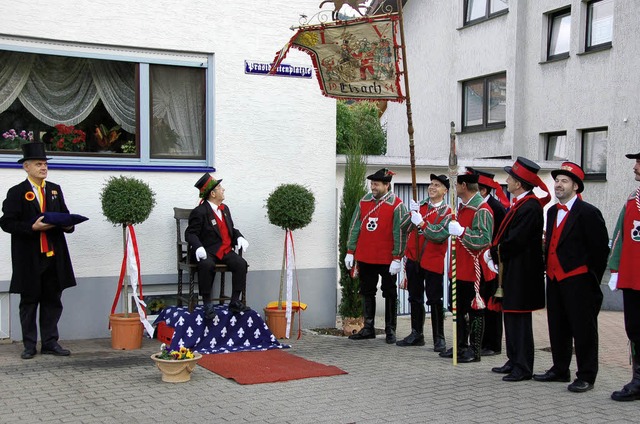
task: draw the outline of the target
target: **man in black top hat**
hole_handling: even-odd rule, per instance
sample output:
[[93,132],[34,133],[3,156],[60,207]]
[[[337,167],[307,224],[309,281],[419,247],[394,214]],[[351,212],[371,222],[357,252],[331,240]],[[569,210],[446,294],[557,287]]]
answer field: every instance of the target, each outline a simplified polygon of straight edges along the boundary
[[60,186],[45,180],[48,174],[48,164],[43,143],[27,143],[22,145],[23,157],[19,160],[27,174],[27,179],[21,183],[10,188],[2,207],[3,214],[0,218],[0,228],[11,235],[12,273],[10,292],[20,294],[19,310],[24,350],[20,356],[24,359],[30,359],[35,356],[37,343],[37,314],[39,306],[39,318],[41,341],[41,353],[62,356],[70,356],[70,351],[61,347],[58,342],[59,335],[57,325],[63,310],[61,296],[64,289],[75,286],[76,282],[64,233],[74,232],[74,226],[61,227],[43,222],[43,212],[68,212]]
[[[498,287],[497,273],[494,278],[485,278],[483,273],[483,280],[481,284],[480,293],[483,299],[487,300],[487,308],[484,315],[485,325],[482,341],[481,356],[491,356],[500,354],[502,346],[503,327],[501,305],[495,302],[491,302],[491,298],[495,295]],[[480,194],[492,212],[494,224],[492,238],[495,238],[499,228],[506,214],[505,206],[508,206],[508,200],[504,194],[500,185],[494,180],[495,174],[489,172],[467,167],[467,171],[472,174],[477,174],[479,178],[478,183]],[[494,189],[498,199],[491,194]]]
[[220,183],[222,179],[218,180],[206,173],[196,182],[195,187],[199,189],[200,205],[193,209],[190,215],[187,228],[185,232],[185,238],[198,263],[198,274],[199,292],[203,298],[206,317],[212,319],[215,315],[214,306],[211,301],[211,293],[215,271],[215,265],[219,262],[227,265],[228,269],[232,274],[232,293],[229,305],[229,310],[236,313],[246,312],[250,309],[240,301],[240,296],[246,285],[247,261],[232,249],[246,251],[249,245],[247,241],[234,225],[229,208],[223,202],[225,198],[225,190]]
[[532,376],[537,381],[570,381],[570,367],[574,343],[577,367],[576,379],[567,389],[573,392],[584,392],[592,389],[598,372],[598,316],[603,298],[600,283],[607,264],[609,238],[603,216],[595,206],[583,201],[579,195],[584,189],[584,173],[580,166],[571,162],[564,162],[560,168],[550,172],[555,180],[554,191],[559,202],[548,209],[545,238],[547,315],[553,363],[553,367],[544,373]]
[[[526,158],[518,157],[514,165],[503,168],[509,174],[506,181],[508,191],[514,196],[515,200],[504,219],[493,241],[490,251],[492,261],[501,268],[503,292],[503,309],[506,345],[508,361],[504,366],[492,368],[493,372],[505,374],[503,381],[513,382],[531,379],[533,374],[534,344],[532,321],[532,311],[545,308],[544,263],[542,253],[543,215],[543,207],[550,199],[546,185],[542,182],[537,174],[540,168],[537,164]],[[536,185],[548,193],[544,199],[538,199],[532,190]]]

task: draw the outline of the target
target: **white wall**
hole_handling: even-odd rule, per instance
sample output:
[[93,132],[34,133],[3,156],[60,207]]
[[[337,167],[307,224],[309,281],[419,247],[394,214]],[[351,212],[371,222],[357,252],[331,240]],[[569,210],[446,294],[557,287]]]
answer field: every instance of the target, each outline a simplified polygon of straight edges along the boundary
[[[319,2],[309,0],[297,1],[294,7],[288,0],[216,2],[200,0],[181,3],[166,0],[66,1],[35,0],[31,2],[5,1],[2,6],[13,15],[0,29],[5,34],[108,45],[213,53],[215,65],[215,177],[224,179],[228,206],[232,211],[236,225],[251,243],[246,256],[251,272],[280,270],[284,231],[268,223],[264,203],[269,193],[281,183],[300,183],[313,190],[317,202],[313,222],[306,228],[295,232],[298,270],[335,268],[335,102],[321,95],[317,80],[244,75],[244,59],[270,62],[276,53],[293,34],[288,27],[298,24],[299,13],[313,14]],[[122,174],[136,177],[148,182],[157,195],[157,204],[148,221],[136,226],[143,274],[175,274],[175,264],[173,207],[193,208],[197,203],[197,191],[193,186],[202,172],[128,172],[56,170],[52,159],[49,179],[62,185],[69,210],[91,217],[67,237],[77,277],[117,276],[120,267],[122,231],[104,220],[100,208],[99,193],[108,176]],[[9,234],[0,233],[0,281],[10,279]],[[25,179],[22,169],[0,169],[0,191],[3,197],[9,187]],[[335,298],[305,300],[335,317]],[[312,60],[305,54],[293,50],[284,62],[309,66]],[[335,292],[335,281],[319,281],[330,286]],[[278,281],[267,282],[277,287]]]

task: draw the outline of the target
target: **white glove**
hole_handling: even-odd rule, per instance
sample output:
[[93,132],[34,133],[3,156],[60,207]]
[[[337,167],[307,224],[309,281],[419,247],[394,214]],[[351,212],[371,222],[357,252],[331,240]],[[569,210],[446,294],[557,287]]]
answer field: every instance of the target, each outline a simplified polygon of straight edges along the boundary
[[415,211],[411,211],[411,221],[414,225],[419,226],[423,221],[423,219],[420,213]]
[[240,249],[242,249],[242,251],[246,253],[249,246],[249,244],[247,240],[243,237],[238,237],[237,242],[236,249],[239,253]]
[[493,262],[491,254],[489,249],[486,249],[483,254],[483,259],[487,265],[490,261]]
[[617,290],[618,274],[617,272],[612,272],[609,280],[608,285],[611,291],[613,291]]
[[344,259],[344,261],[345,265],[347,269],[347,270],[351,270],[354,264],[354,258],[353,254],[347,253]]
[[394,260],[393,260],[389,268],[389,272],[391,275],[395,275],[399,273],[401,269],[401,261],[398,259]]
[[419,211],[420,207],[420,205],[419,203],[412,199],[410,201],[410,211]]
[[196,260],[198,261],[206,259],[207,256],[206,251],[204,248],[205,247],[198,247],[195,252]]
[[457,221],[451,221],[448,226],[448,231],[450,235],[455,236],[461,236],[464,232],[466,227],[462,227]]

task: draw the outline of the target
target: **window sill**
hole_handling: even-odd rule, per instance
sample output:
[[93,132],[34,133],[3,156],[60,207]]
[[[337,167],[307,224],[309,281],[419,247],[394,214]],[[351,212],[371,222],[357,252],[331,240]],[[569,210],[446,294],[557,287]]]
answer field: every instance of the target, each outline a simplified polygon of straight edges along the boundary
[[482,23],[486,22],[491,20],[505,15],[509,13],[509,9],[505,9],[503,10],[490,15],[487,17],[478,18],[474,20],[464,23],[462,27],[458,27],[457,30],[462,30],[476,25]]
[[[107,171],[122,171],[145,172],[215,172],[215,168],[210,166],[169,165],[151,165],[129,164],[85,164],[57,163],[49,161],[48,168],[52,170]],[[0,169],[22,168],[22,165],[15,162],[0,162]]]
[[502,123],[504,124],[496,124],[491,126],[485,127],[470,127],[464,128],[460,131],[455,134],[467,134],[481,132],[491,131],[496,130],[500,130],[506,128],[506,123]]
[[549,58],[545,61],[542,61],[538,63],[541,65],[558,62],[566,60],[571,56],[567,53],[566,55],[560,55],[556,57]]
[[606,173],[597,174],[585,174],[584,181],[595,182],[607,182]]
[[591,47],[583,52],[579,53],[577,53],[577,56],[582,56],[609,50],[613,48],[611,43],[607,43],[597,46],[595,46]]

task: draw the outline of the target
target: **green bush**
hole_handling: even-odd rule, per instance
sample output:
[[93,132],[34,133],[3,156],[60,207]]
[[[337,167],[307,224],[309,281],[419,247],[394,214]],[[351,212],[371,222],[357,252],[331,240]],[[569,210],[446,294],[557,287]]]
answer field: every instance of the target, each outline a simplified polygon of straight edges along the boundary
[[268,197],[266,202],[267,214],[269,222],[285,230],[294,230],[303,228],[311,222],[315,207],[315,198],[312,192],[308,189],[298,184],[282,184],[275,189]]
[[122,176],[118,177],[112,177],[106,182],[100,195],[102,208],[103,213],[107,220],[115,225],[126,224],[136,224],[144,222],[148,217],[156,204],[155,199],[155,194],[151,189],[148,184],[135,178]]
[[359,278],[352,278],[343,261],[346,254],[346,247],[351,220],[359,201],[367,192],[365,181],[366,171],[366,163],[362,153],[362,146],[356,141],[350,144],[346,159],[345,174],[343,186],[342,200],[340,205],[339,228],[339,261],[341,297],[341,302],[339,306],[339,313],[341,317],[358,317],[362,315],[362,307],[359,292]]
[[336,152],[339,154],[347,154],[349,150],[349,146],[357,142],[361,147],[361,153],[365,155],[384,155],[386,152],[386,133],[380,123],[379,116],[379,110],[375,103],[366,101],[353,102],[350,104],[344,101],[337,101],[336,126]]

